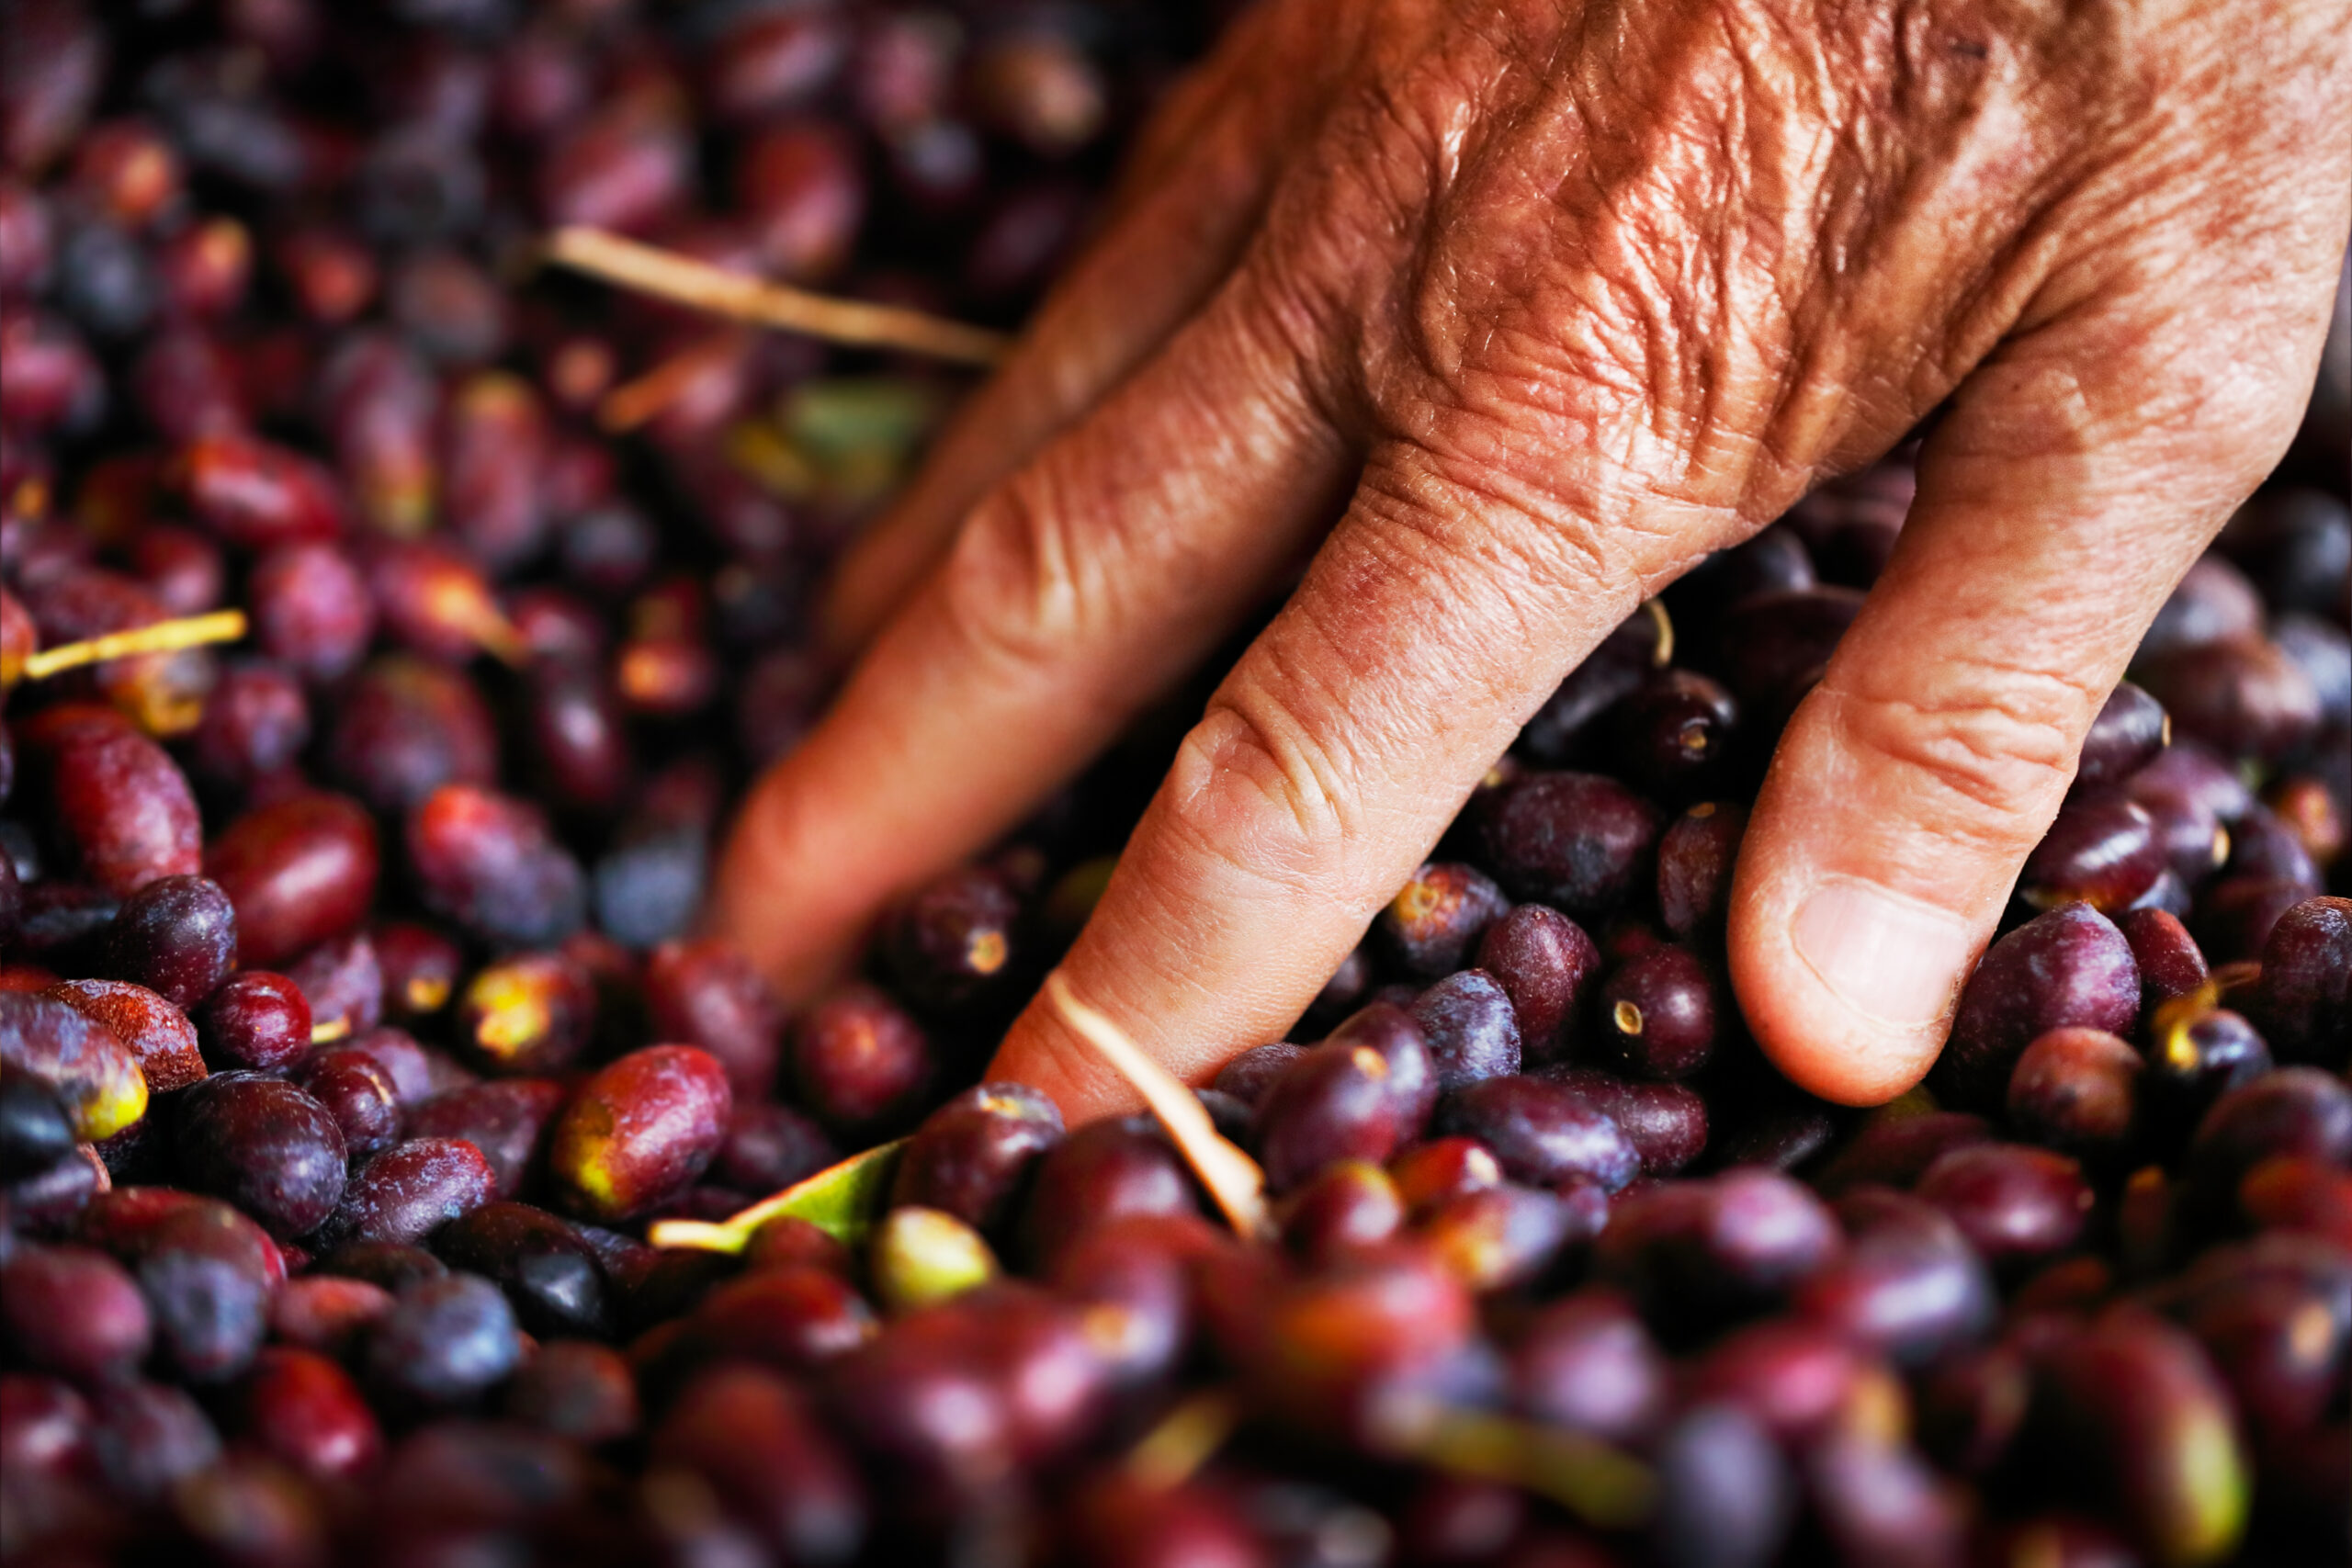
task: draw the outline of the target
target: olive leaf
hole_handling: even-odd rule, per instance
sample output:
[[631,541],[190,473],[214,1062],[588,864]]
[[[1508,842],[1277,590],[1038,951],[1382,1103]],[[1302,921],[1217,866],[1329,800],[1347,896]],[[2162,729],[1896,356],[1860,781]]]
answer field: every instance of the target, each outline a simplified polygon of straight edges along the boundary
[[898,1163],[907,1140],[903,1137],[855,1155],[806,1179],[718,1223],[673,1219],[656,1222],[649,1230],[649,1240],[657,1247],[679,1247],[733,1253],[741,1251],[760,1226],[773,1219],[788,1216],[812,1223],[854,1250],[862,1247],[884,1213]]

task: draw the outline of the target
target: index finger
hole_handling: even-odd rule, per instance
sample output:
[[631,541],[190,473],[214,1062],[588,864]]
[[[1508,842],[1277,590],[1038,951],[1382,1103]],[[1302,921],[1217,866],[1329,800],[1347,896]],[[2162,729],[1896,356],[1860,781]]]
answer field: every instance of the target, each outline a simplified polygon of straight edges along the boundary
[[[1241,659],[1184,743],[1061,971],[1070,988],[1180,1077],[1199,1082],[1241,1049],[1281,1037],[1428,851],[1532,711],[1648,591],[1737,525],[1724,513],[1678,518],[1680,527],[1605,525],[1556,516],[1449,476],[1427,453],[1397,444],[1374,452],[1350,513],[1318,555],[1296,595]],[[1006,1039],[989,1076],[1029,1083],[1052,1095],[1073,1122],[1135,1107],[1136,1099],[1048,1004],[1033,1002]]]

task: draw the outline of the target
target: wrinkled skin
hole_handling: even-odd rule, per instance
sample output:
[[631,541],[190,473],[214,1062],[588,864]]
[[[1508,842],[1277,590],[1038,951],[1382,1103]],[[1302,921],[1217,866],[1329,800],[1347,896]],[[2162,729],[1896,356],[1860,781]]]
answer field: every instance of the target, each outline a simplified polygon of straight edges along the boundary
[[[2339,0],[1915,0],[1887,7],[1815,1],[1264,0],[1163,108],[1102,232],[910,491],[845,560],[827,611],[838,648],[861,659],[835,711],[756,791],[720,883],[718,919],[795,995],[834,969],[885,899],[999,836],[1313,558],[1190,735],[1064,970],[1074,988],[1186,1077],[1286,1029],[1560,677],[1647,594],[1774,518],[1820,479],[1873,459],[1936,410],[1910,525],[1861,616],[1786,733],[1744,844],[1729,928],[1738,1000],[1769,1052],[1803,1086],[1847,1102],[1888,1099],[1925,1072],[2024,857],[2058,809],[2082,738],[2165,592],[2283,450],[2309,389],[2344,248],[2352,170],[2352,47]],[[990,1073],[1043,1086],[1075,1121],[1133,1102],[1041,1003],[1021,1019]]]

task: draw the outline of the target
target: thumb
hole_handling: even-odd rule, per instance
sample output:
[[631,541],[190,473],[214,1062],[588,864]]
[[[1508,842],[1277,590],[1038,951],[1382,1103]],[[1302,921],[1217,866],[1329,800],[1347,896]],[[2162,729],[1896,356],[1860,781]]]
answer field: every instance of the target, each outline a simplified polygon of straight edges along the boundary
[[1846,1104],[1883,1102],[1917,1082],[1941,1048],[1961,987],[1994,931],[2022,863],[2059,810],[2086,730],[2159,605],[2226,516],[2285,448],[2318,344],[2316,323],[2272,319],[2226,327],[2129,316],[2118,307],[2019,337],[1969,378],[1922,454],[1918,496],[1893,560],[1781,740],[1742,848],[1729,931],[1732,977],[1754,1032],[1782,1072],[1812,1092]]

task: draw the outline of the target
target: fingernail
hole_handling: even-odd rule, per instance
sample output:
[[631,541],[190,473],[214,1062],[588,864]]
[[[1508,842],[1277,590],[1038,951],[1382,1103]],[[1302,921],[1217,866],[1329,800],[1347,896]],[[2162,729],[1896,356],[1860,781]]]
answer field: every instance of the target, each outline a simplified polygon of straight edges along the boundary
[[1973,930],[1949,912],[1859,879],[1838,877],[1824,882],[1804,903],[1793,921],[1792,939],[1797,951],[1832,992],[1857,1012],[1896,1025],[1924,1025],[1941,1018],[1952,1003],[1962,970],[1975,951]]

